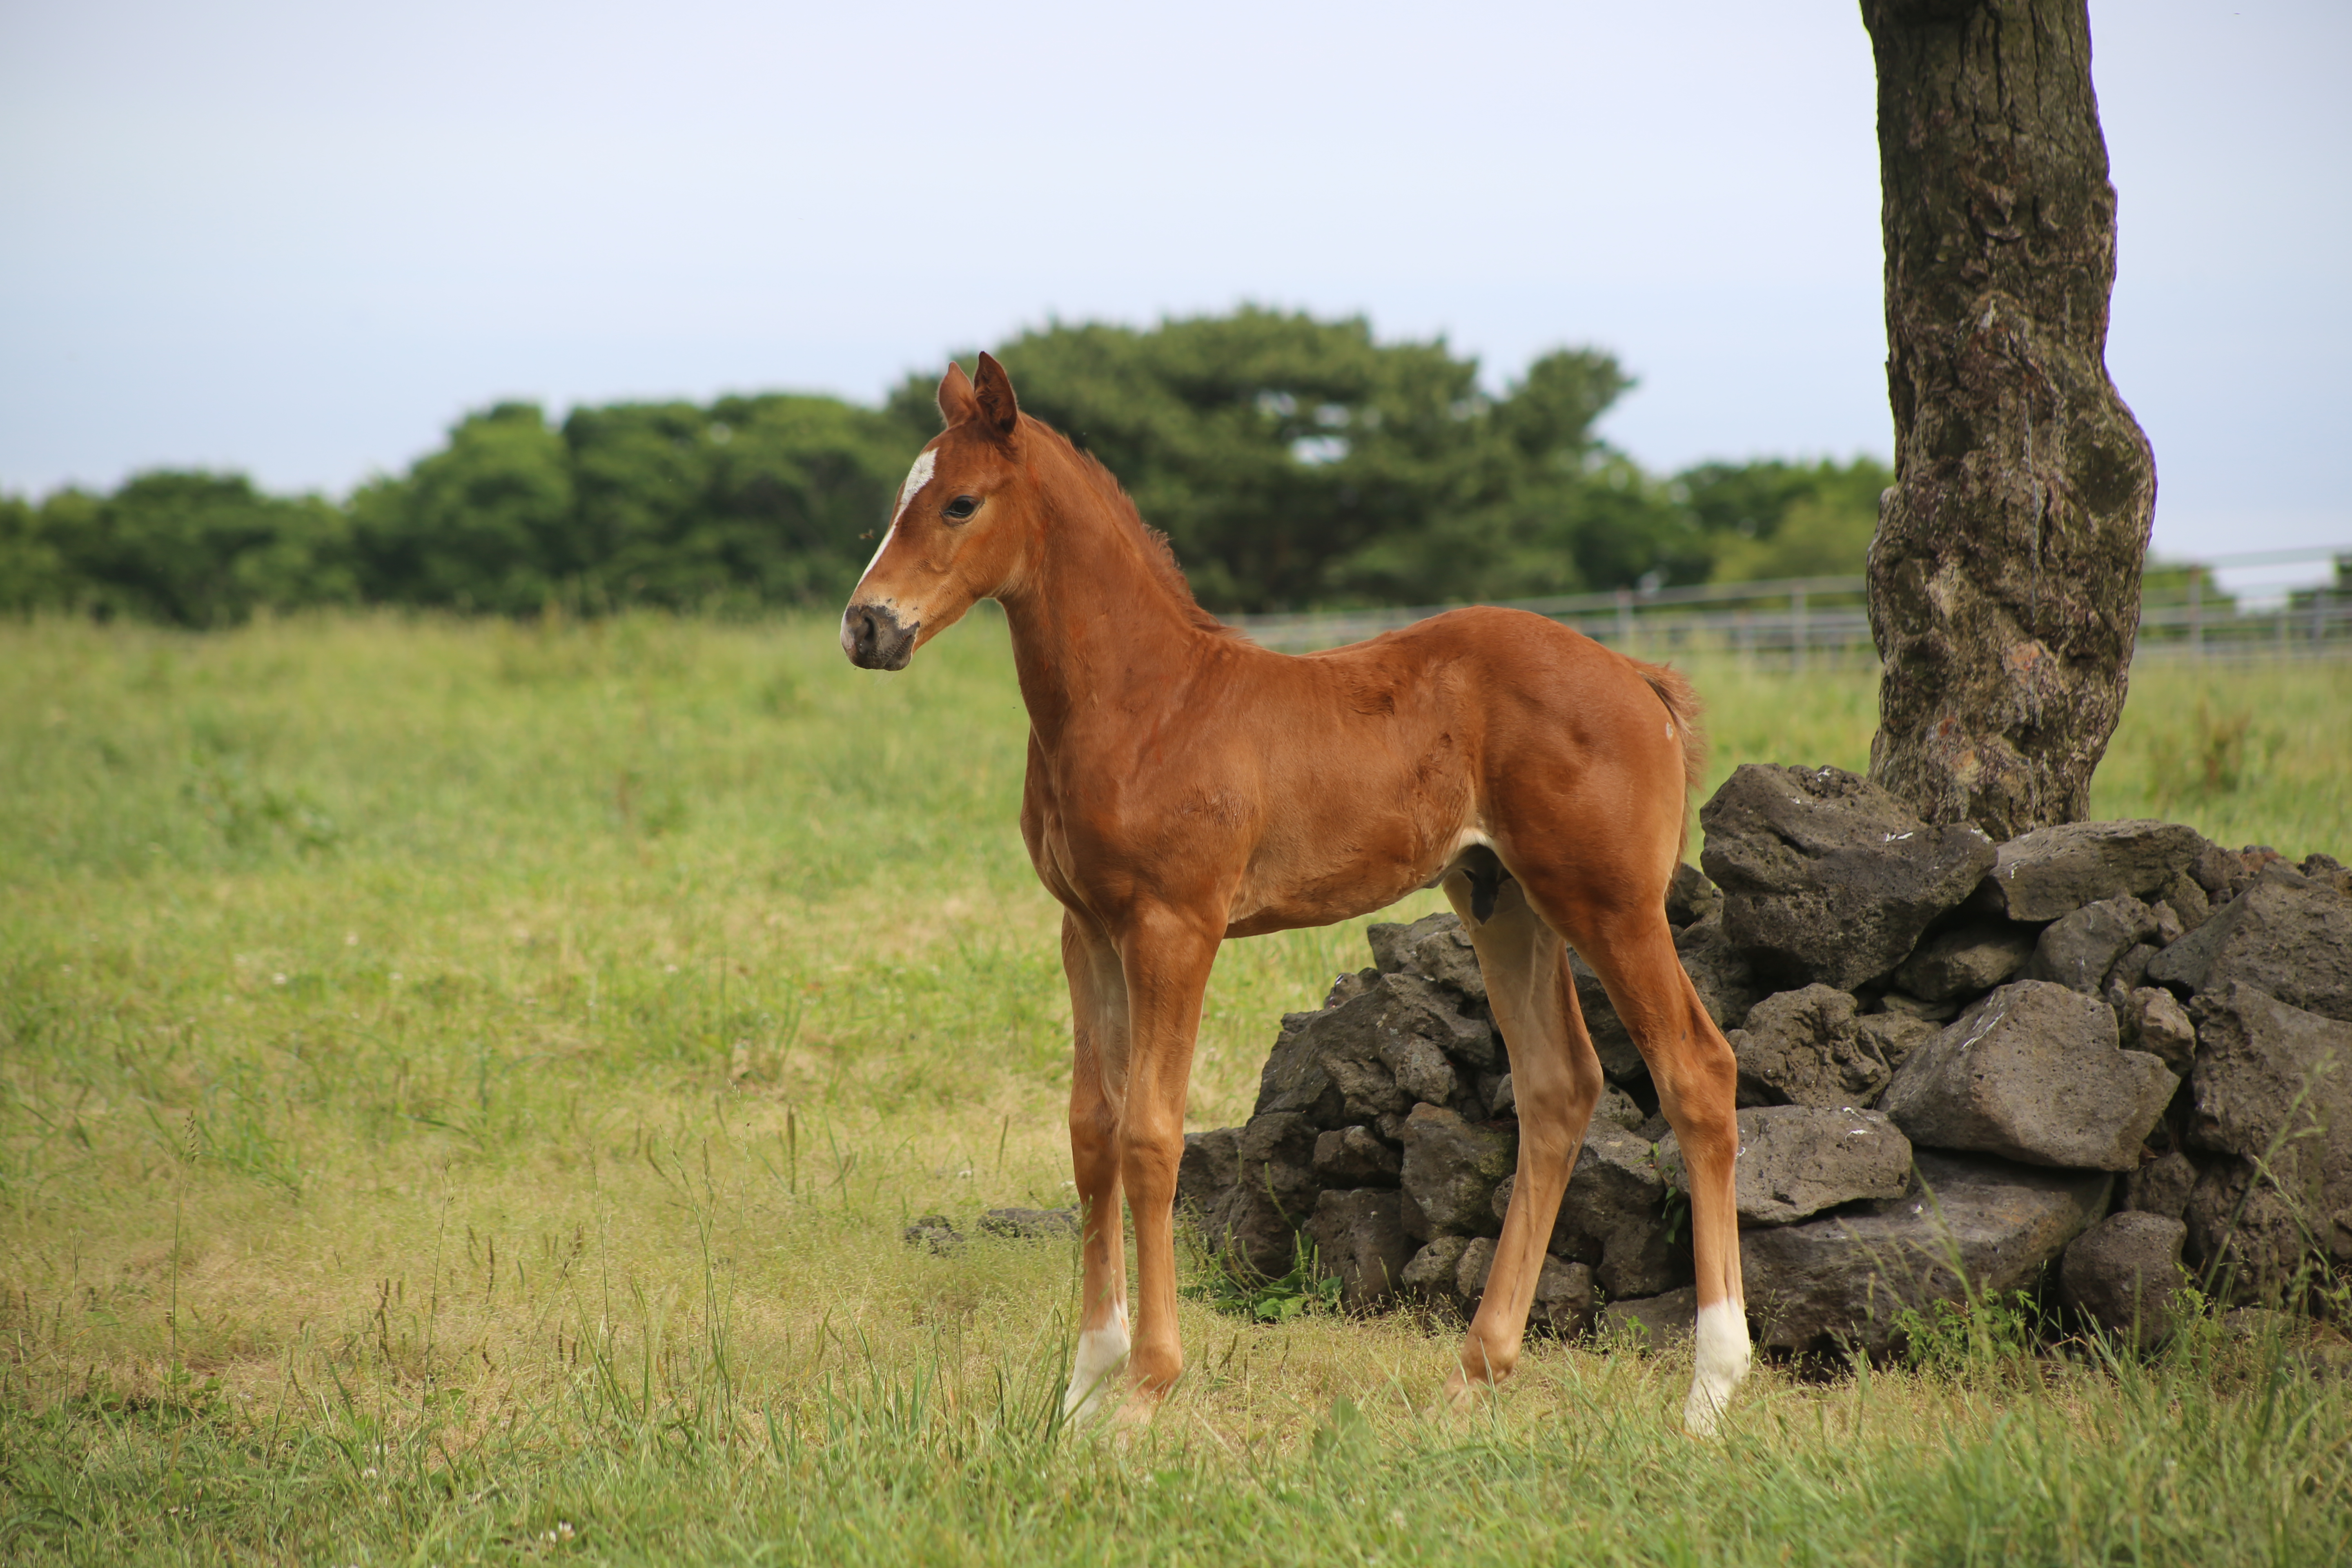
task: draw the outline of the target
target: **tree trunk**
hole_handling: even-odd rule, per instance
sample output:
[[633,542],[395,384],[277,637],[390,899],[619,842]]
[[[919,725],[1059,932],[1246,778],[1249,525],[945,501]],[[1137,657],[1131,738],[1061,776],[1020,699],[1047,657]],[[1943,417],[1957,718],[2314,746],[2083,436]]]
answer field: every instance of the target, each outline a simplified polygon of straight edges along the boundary
[[1883,669],[1871,773],[1933,823],[1974,822],[1997,839],[2087,815],[2090,781],[2124,706],[2138,618],[2140,574],[2155,501],[2154,458],[2106,373],[2104,352],[2115,263],[2115,201],[2093,89],[2086,0],[1862,0],[1877,68],[1889,388],[1896,431],[1896,485],[1885,493],[1868,562],[1869,609]]

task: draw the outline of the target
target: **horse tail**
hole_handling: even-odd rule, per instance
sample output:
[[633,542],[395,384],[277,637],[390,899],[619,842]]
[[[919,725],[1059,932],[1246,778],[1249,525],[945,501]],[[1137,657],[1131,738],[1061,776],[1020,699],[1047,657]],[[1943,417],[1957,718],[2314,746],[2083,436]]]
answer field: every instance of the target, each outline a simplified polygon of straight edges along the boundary
[[1704,776],[1707,745],[1697,721],[1704,706],[1686,679],[1672,668],[1633,660],[1642,678],[1664,706],[1674,724],[1683,757],[1682,800],[1677,853],[1678,861],[1686,852],[1689,829],[1688,796],[1699,787]]

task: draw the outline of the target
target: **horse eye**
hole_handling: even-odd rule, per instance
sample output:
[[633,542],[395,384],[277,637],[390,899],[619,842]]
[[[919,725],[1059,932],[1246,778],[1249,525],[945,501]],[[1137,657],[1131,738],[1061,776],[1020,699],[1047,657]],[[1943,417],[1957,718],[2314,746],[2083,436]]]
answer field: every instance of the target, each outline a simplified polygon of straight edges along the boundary
[[961,495],[950,501],[943,510],[943,516],[950,521],[961,521],[968,520],[976,512],[981,504],[980,498],[970,495]]

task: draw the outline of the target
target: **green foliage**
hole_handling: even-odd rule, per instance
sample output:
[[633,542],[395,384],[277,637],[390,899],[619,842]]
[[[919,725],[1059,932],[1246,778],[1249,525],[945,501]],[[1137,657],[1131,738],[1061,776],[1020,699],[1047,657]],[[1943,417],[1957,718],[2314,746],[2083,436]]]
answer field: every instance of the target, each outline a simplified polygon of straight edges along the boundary
[[2033,1357],[2051,1336],[2047,1310],[2029,1291],[2018,1290],[1977,1295],[1972,1289],[1966,1300],[1937,1300],[1927,1310],[1906,1307],[1896,1313],[1895,1322],[1907,1363],[1921,1370],[1950,1375],[1991,1373]]
[[18,501],[0,502],[0,608],[69,607],[103,617],[121,616],[201,628],[236,624],[259,609],[349,602],[355,597],[343,512],[318,497],[281,498],[260,493],[243,475],[158,471],[135,476],[110,496],[99,497],[71,489],[54,493],[35,509]]
[[[999,349],[1027,410],[1061,429],[1119,477],[1147,521],[1166,531],[1201,600],[1213,609],[1253,611],[1321,604],[1417,602],[1519,595],[1633,581],[1647,572],[1680,581],[1704,576],[1707,557],[1696,531],[1658,486],[1600,441],[1591,426],[1632,382],[1607,353],[1569,349],[1542,357],[1498,399],[1479,392],[1475,360],[1454,356],[1444,342],[1379,343],[1362,318],[1332,321],[1246,307],[1226,316],[1170,320],[1149,331],[1091,322],[1027,332]],[[890,406],[910,428],[936,428],[933,376],[916,375],[895,393]]]
[[1843,466],[1826,460],[1809,465],[1765,459],[1742,465],[1710,463],[1685,471],[1675,482],[1686,506],[1712,546],[1714,581],[1738,582],[1790,577],[1861,574],[1876,522],[1880,493],[1894,482],[1890,469],[1874,458],[1859,458]]
[[1279,1278],[1265,1279],[1236,1258],[1220,1257],[1202,1260],[1184,1293],[1223,1313],[1267,1323],[1286,1322],[1309,1310],[1338,1311],[1343,1281],[1323,1269],[1314,1245],[1302,1237],[1297,1241],[1293,1267]]
[[[1026,405],[1107,464],[1171,541],[1202,602],[1217,612],[1505,599],[1594,589],[1859,570],[1887,472],[1876,462],[1708,464],[1669,481],[1647,474],[1594,431],[1633,381],[1609,353],[1588,348],[1551,352],[1496,395],[1480,389],[1477,363],[1438,341],[1380,342],[1367,322],[1246,308],[1150,327],[1054,323],[1001,346]],[[536,404],[509,401],[468,415],[406,472],[365,483],[343,502],[262,495],[244,476],[169,471],[139,476],[108,497],[65,489],[37,504],[0,497],[0,614],[54,608],[202,627],[232,625],[258,610],[362,602],[528,616],[553,605],[596,615],[634,606],[731,611],[835,604],[854,584],[913,451],[938,428],[934,374],[911,375],[878,411],[819,395],[772,395],[575,408],[556,426]]]

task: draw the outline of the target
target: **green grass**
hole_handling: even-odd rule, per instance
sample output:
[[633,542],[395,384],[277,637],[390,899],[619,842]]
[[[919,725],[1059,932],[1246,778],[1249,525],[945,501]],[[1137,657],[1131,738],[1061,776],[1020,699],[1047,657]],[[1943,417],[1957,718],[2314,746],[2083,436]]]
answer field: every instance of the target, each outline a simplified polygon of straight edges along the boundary
[[[1031,878],[1013,826],[1025,731],[998,619],[978,616],[898,678],[850,670],[823,621],[741,627],[636,617],[594,626],[303,619],[207,638],[59,623],[0,627],[0,1555],[10,1561],[1370,1562],[1374,1561],[2321,1562],[2352,1551],[2352,1400],[2276,1340],[2196,1344],[2150,1366],[2084,1358],[1808,1380],[1766,1368],[1715,1446],[1675,1434],[1686,1363],[1541,1344],[1502,1399],[1467,1419],[1428,1408],[1454,1343],[1441,1325],[1307,1311],[1261,1324],[1186,1300],[1191,1372],[1158,1424],[1123,1448],[1055,1428],[1076,1280],[1067,1247],[979,1239],[943,1258],[899,1243],[918,1214],[1069,1201],[1061,1123],[1067,1021],[1050,904]],[[2144,669],[2096,797],[2103,814],[2164,814],[2293,853],[2352,847],[2346,668]],[[1366,959],[1357,923],[1229,946],[1208,1005],[1191,1116],[1206,1127],[1245,1115],[1275,1020]],[[1702,665],[1717,781],[1738,761],[1864,763],[1874,695],[1866,671],[1773,677]]]

